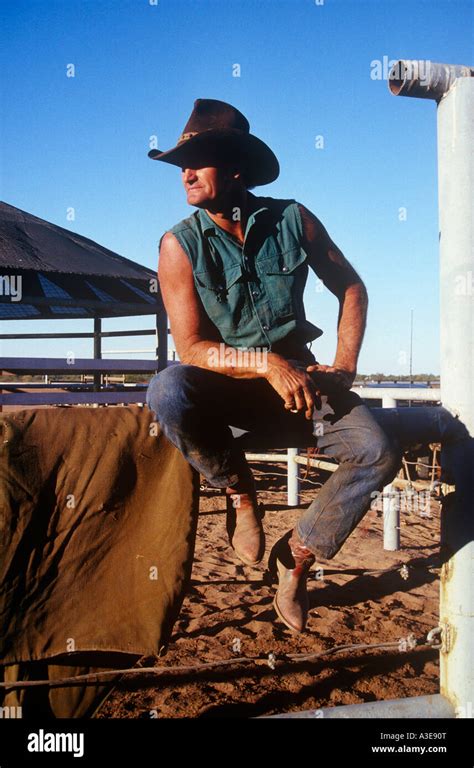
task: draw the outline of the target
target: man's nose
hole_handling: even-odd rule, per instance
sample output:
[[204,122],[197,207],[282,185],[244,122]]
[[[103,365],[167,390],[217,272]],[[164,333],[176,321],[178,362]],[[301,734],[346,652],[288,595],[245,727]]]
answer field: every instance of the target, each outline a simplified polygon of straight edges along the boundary
[[197,178],[196,175],[195,170],[188,168],[184,168],[182,169],[183,177],[183,181],[187,183],[191,182]]

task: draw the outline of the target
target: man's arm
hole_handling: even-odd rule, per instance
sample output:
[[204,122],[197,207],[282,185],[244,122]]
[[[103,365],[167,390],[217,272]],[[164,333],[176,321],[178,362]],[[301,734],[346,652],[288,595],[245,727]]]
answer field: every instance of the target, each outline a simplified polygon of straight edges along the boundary
[[[256,365],[237,365],[236,355],[224,353],[234,348],[224,344],[219,331],[207,315],[195,288],[192,267],[186,254],[173,233],[167,232],[161,242],[158,272],[161,293],[170,322],[170,328],[181,363],[194,365],[238,378],[262,378],[262,372],[258,370]],[[222,343],[224,354],[218,355],[218,361],[224,365],[216,365],[216,355],[211,353]]]
[[368,297],[364,283],[340,250],[331,239],[321,222],[305,206],[299,205],[303,226],[305,249],[308,255],[309,264],[324,284],[339,300],[338,331],[338,342],[333,366],[324,366],[310,367],[314,370],[331,372],[337,370],[347,373],[346,382],[351,386],[357,370],[357,362],[362,343],[366,325]]
[[[161,242],[158,272],[161,293],[170,322],[170,328],[181,363],[193,365],[237,378],[266,378],[284,401],[286,409],[305,410],[307,418],[311,418],[312,410],[318,401],[315,386],[306,372],[293,367],[282,357],[275,353],[267,353],[267,369],[262,371],[262,365],[238,364],[238,356],[225,353],[236,349],[224,344],[217,328],[210,320],[205,312],[195,287],[192,269],[189,259],[173,233],[167,232]],[[219,349],[220,343],[225,354],[217,356],[219,364],[215,364],[216,355],[212,355],[212,350]]]

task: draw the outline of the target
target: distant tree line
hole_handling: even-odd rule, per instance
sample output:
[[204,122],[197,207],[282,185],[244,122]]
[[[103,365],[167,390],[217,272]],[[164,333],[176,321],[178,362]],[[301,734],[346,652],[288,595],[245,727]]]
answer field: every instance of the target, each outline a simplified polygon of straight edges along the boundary
[[412,382],[439,381],[440,376],[430,373],[422,373],[410,375],[388,374],[377,372],[379,373],[367,374],[357,374],[356,381],[381,381]]

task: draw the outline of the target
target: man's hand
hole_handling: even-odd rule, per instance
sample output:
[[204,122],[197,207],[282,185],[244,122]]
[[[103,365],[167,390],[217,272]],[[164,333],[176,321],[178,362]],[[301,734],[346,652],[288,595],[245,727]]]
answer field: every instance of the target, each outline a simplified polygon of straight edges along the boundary
[[306,419],[311,420],[314,410],[321,409],[320,391],[309,374],[302,368],[296,368],[283,358],[277,355],[268,355],[268,368],[265,377],[284,401],[284,407],[292,412],[299,412],[304,410]]
[[327,388],[334,389],[338,389],[342,388],[350,390],[355,379],[356,371],[351,371],[333,366],[314,364],[306,367],[306,372],[313,374],[313,379],[321,388],[325,392]]

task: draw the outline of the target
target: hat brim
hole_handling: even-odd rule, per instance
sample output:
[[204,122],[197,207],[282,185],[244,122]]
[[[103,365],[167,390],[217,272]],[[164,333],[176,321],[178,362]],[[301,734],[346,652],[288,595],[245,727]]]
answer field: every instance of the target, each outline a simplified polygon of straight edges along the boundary
[[165,151],[154,149],[147,153],[151,159],[158,160],[180,167],[188,167],[198,162],[210,166],[235,162],[245,173],[247,182],[251,187],[270,183],[278,177],[280,169],[278,161],[274,153],[262,140],[251,134],[234,129],[210,129],[199,133],[169,150]]

